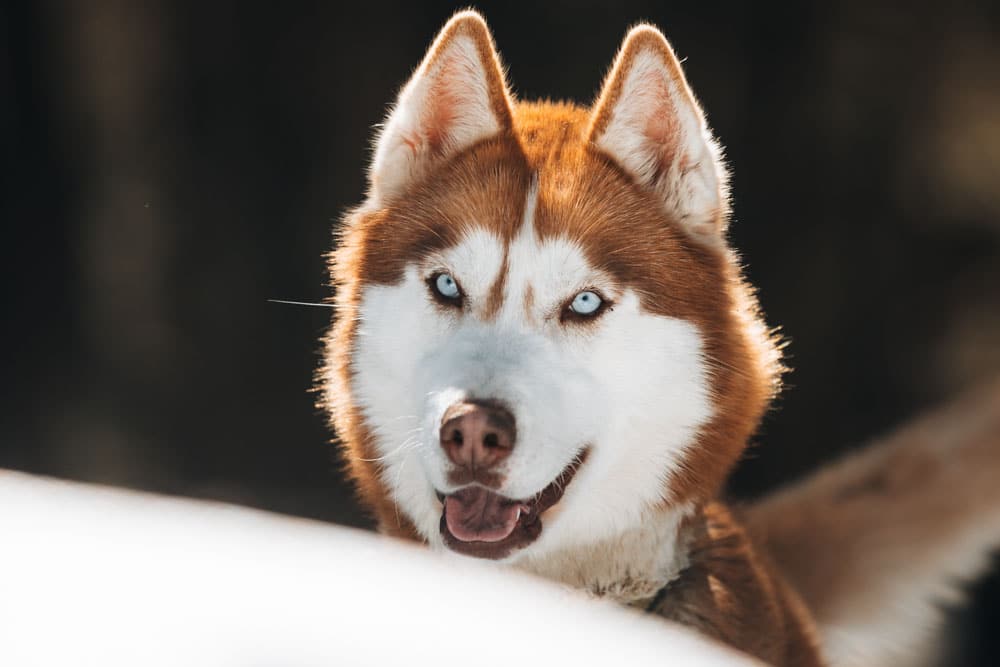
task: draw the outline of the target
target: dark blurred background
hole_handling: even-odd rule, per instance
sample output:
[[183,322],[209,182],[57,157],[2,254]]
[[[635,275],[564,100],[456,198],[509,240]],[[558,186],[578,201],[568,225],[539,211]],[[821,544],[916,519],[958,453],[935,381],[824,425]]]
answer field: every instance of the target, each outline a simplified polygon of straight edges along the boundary
[[[367,525],[340,477],[310,388],[329,309],[269,304],[268,298],[320,301],[328,296],[323,257],[339,214],[362,197],[370,132],[455,4],[375,1],[345,9],[332,2],[293,3],[9,0],[0,7],[0,129],[3,290],[0,466],[143,489],[226,500],[346,524]],[[732,495],[749,498],[815,467],[1000,370],[1000,4],[986,0],[925,3],[819,2],[790,4],[617,2],[482,3],[519,95],[590,101],[628,25],[643,18],[662,26],[677,50],[735,169],[733,242],[741,249],[772,324],[780,324],[791,342],[789,387],[733,482]],[[971,589],[972,608],[956,615],[944,664],[993,665],[1000,659],[1000,583],[996,575]]]

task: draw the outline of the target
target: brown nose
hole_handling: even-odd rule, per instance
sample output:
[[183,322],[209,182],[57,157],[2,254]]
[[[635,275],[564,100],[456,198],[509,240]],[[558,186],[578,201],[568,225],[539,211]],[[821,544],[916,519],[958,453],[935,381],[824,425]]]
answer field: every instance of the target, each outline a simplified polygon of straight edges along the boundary
[[511,454],[515,441],[515,421],[511,412],[492,401],[470,400],[454,404],[444,413],[440,435],[440,442],[450,460],[457,465],[470,470],[487,470],[499,464]]

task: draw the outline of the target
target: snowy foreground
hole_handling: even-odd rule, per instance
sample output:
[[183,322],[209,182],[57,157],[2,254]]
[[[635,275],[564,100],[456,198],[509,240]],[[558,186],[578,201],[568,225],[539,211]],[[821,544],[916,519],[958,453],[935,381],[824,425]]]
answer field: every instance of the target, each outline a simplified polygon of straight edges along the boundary
[[631,665],[737,666],[754,664],[683,629],[522,577],[356,531],[225,505],[170,498],[56,481],[0,470],[0,665],[310,666],[315,665]]

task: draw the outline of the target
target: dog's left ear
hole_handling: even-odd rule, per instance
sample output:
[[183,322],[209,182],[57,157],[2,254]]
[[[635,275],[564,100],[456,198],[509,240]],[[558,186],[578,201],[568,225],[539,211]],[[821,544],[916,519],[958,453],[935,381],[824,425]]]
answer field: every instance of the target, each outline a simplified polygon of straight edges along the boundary
[[504,75],[490,32],[483,18],[476,12],[467,9],[454,15],[440,32],[421,63],[401,92],[377,139],[374,157],[370,170],[371,196],[380,201],[393,198],[434,166],[476,142],[512,128],[511,102]]
[[727,176],[720,149],[711,134],[704,116],[688,85],[676,56],[664,36],[654,26],[642,25],[634,28],[627,35],[595,105],[588,136],[592,144],[612,158],[641,185],[655,192],[669,212],[693,238],[708,245],[723,245],[728,214]]

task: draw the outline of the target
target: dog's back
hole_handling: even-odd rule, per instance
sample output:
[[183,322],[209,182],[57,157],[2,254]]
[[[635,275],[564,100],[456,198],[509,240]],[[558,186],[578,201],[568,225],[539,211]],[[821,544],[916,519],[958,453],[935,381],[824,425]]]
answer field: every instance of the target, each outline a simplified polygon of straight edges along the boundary
[[961,400],[907,426],[884,441],[864,449],[753,505],[745,512],[749,530],[811,610],[818,625],[824,652],[832,664],[847,667],[906,665],[928,649],[941,620],[941,605],[961,600],[961,585],[984,571],[991,550],[1000,546],[1000,379],[971,392]]

